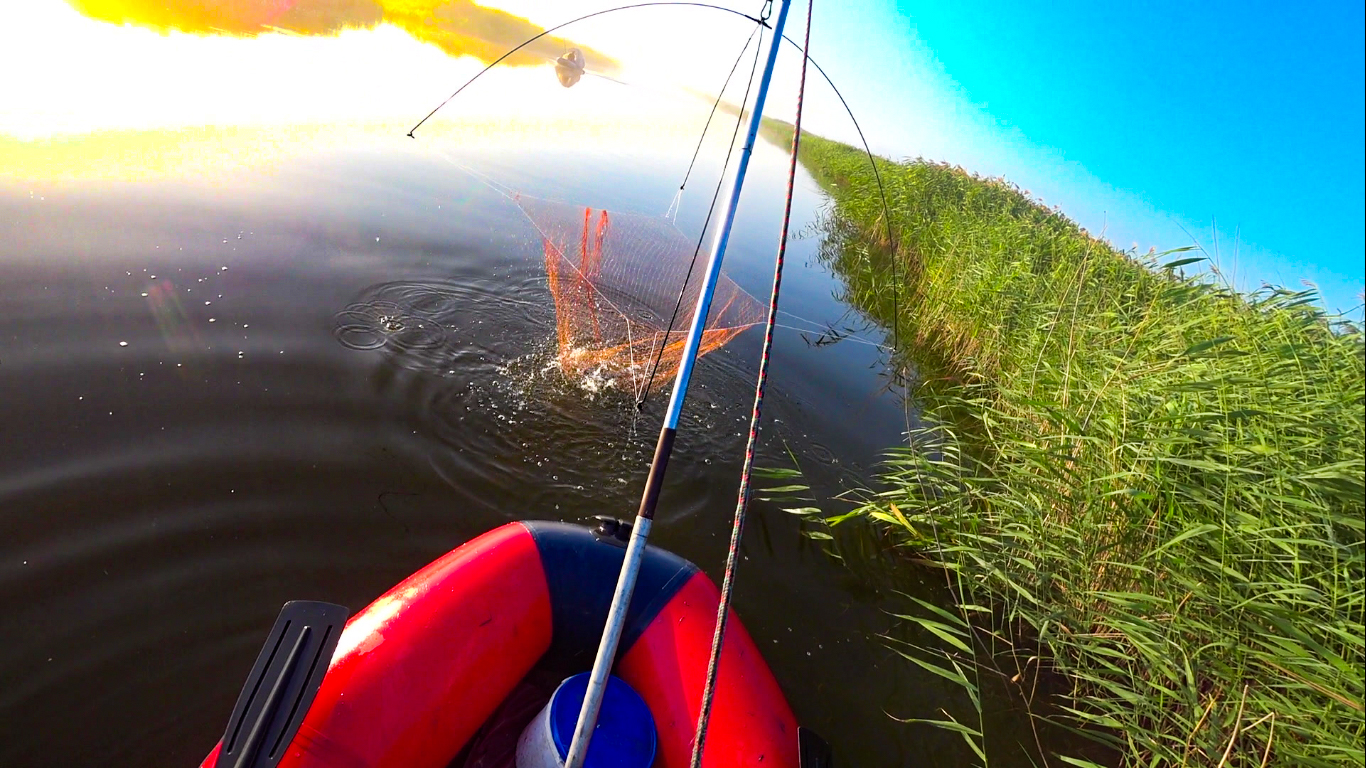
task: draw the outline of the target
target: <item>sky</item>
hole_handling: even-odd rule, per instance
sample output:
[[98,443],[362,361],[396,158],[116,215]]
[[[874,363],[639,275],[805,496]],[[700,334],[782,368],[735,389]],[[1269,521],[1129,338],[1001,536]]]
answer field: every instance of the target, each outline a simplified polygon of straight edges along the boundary
[[[818,2],[815,8],[811,51],[849,101],[874,151],[895,158],[921,157],[954,163],[981,174],[1006,177],[1122,249],[1165,250],[1198,244],[1237,286],[1247,291],[1268,282],[1301,290],[1307,280],[1318,286],[1329,309],[1360,315],[1363,289],[1364,134],[1363,129],[1363,5],[1359,3],[1097,3],[1072,0],[1025,4],[1007,0]],[[674,76],[714,92],[747,34],[747,23],[713,11],[633,10],[572,26],[573,33],[632,63],[651,62],[651,77]],[[547,26],[605,6],[595,0],[498,0],[498,6]],[[817,83],[805,116],[812,131],[848,141],[858,139],[838,103]],[[798,59],[785,51],[768,112],[780,116],[792,101]],[[794,0],[787,35],[800,40],[805,22],[805,2]],[[761,2],[717,2],[754,14]],[[686,41],[688,56],[669,56],[673,41]]]
[[[891,11],[903,20],[901,29],[879,26],[885,35],[912,34],[951,79],[959,96],[987,118],[999,168],[1009,177],[1067,199],[1087,216],[1114,200],[1114,233],[1143,231],[1177,245],[1170,224],[1182,226],[1210,249],[1217,238],[1221,260],[1253,281],[1317,281],[1333,307],[1345,310],[1360,303],[1363,268],[1363,28],[1362,3],[1096,3],[1067,0],[1035,5],[981,0],[955,3],[900,3]],[[1057,165],[1073,166],[1075,173],[1046,177]],[[1078,184],[1087,175],[1101,184]],[[1106,185],[1119,195],[1100,194]]]
[[[1306,279],[1321,287],[1328,308],[1361,314],[1363,283],[1363,91],[1363,4],[1182,3],[1112,4],[1060,0],[1046,4],[977,0],[950,3],[817,0],[811,48],[858,116],[874,152],[896,158],[924,157],[1007,178],[1123,249],[1160,250],[1198,244],[1245,290],[1269,282],[1299,288]],[[30,73],[0,85],[0,133],[29,140],[102,128],[128,129],[230,122],[408,117],[416,103],[434,103],[479,65],[472,59],[453,60],[391,24],[305,40],[272,32],[251,39],[180,34],[100,23],[80,16],[61,0],[12,0],[0,29],[0,70]],[[625,10],[573,25],[559,34],[617,58],[623,97],[610,108],[626,115],[632,101],[656,97],[667,83],[715,93],[752,26],[736,16],[693,8]],[[611,5],[605,0],[484,0],[544,28]],[[817,80],[808,91],[807,126],[816,133],[851,141],[857,138],[838,100]],[[790,119],[799,57],[784,50],[767,112]],[[486,98],[490,109],[534,114],[534,103],[471,94],[461,100]],[[787,34],[802,38],[806,4],[795,0]],[[753,14],[760,0],[714,0]],[[107,6],[142,0],[99,0]],[[168,82],[178,97],[165,99]]]

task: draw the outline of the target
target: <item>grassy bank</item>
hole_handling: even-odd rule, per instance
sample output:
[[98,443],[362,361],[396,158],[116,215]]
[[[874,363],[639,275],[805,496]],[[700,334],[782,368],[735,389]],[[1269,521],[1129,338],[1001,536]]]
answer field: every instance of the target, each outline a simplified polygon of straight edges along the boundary
[[[901,347],[920,375],[912,388],[926,423],[890,455],[881,486],[856,511],[885,529],[888,542],[941,564],[961,603],[949,612],[921,603],[907,613],[937,641],[906,654],[975,692],[983,675],[1005,675],[1038,710],[1113,746],[1123,765],[1363,765],[1366,583],[1363,465],[1366,425],[1362,334],[1316,309],[1313,294],[1272,288],[1242,296],[1208,275],[1183,277],[1197,253],[1144,257],[1119,252],[1007,183],[936,164],[882,162],[895,244],[887,242],[881,206],[867,158],[843,145],[807,135],[802,160],[837,203],[825,256],[846,281],[849,300],[885,325],[896,324]],[[976,742],[978,727],[961,720],[952,726]]]

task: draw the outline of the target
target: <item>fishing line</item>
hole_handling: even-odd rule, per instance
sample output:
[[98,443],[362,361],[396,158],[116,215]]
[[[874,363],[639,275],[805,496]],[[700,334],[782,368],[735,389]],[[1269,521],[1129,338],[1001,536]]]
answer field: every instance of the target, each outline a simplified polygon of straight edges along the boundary
[[[885,189],[878,167],[876,159],[852,110],[837,87],[816,61],[812,58],[810,62],[824,78],[841,102],[854,125],[873,171],[883,209],[883,218],[892,265],[893,307],[892,327],[893,335],[893,352],[889,354],[889,363],[899,348],[899,281],[897,246],[891,222],[890,211]],[[805,53],[804,49],[784,35],[784,39]],[[907,435],[910,431],[909,413],[905,414]],[[905,379],[904,368],[901,376]]]
[[[874,156],[859,123],[848,103],[828,75],[807,52],[809,45],[809,28],[807,46],[799,45],[784,34],[782,38],[803,54],[803,66],[809,61],[834,92],[849,116],[858,134],[874,174],[883,210],[883,219],[886,229],[887,240],[891,254],[893,278],[893,319],[892,323],[893,339],[892,349],[889,353],[889,361],[894,358],[895,350],[899,348],[899,274],[897,268],[897,250],[891,223],[890,210],[884,185]],[[656,371],[652,369],[646,388],[645,394],[637,404],[637,409],[641,409],[648,397],[649,389]],[[676,306],[669,325],[671,329],[680,307]],[[908,412],[905,416],[907,432],[910,431]],[[716,198],[715,194],[711,205],[714,209]],[[656,357],[655,368],[659,365],[659,357]],[[694,265],[697,257],[696,251],[693,258]],[[711,215],[709,211],[707,222],[709,223]],[[688,283],[685,278],[683,290]],[[662,356],[663,346],[661,346],[660,356]],[[721,191],[718,184],[717,194]],[[690,265],[689,276],[693,269]],[[903,370],[902,378],[906,378]],[[667,332],[664,341],[667,342]],[[727,162],[730,156],[728,151]],[[722,172],[724,177],[724,165]],[[704,222],[704,234],[706,225]],[[682,298],[680,292],[680,304]]]
[[[700,232],[694,252],[668,325],[663,336],[654,362],[652,366],[643,392],[636,404],[637,411],[641,411],[648,398],[649,392],[668,343],[669,336],[677,319],[686,290],[705,239],[708,228],[725,181],[725,175],[735,147],[735,141],[744,118],[744,107],[748,101],[761,51],[763,50],[762,34],[759,34],[759,42],[757,46],[751,72],[737,117],[736,123],[707,214]],[[756,32],[762,33],[762,22],[759,22]]]
[[784,212],[775,263],[774,276],[755,392],[755,396],[726,563],[720,593],[715,626],[690,762],[691,768],[700,768],[716,690],[716,684],[735,578],[738,550],[743,533],[749,498],[752,470],[761,424],[761,418],[778,310],[778,304],[792,209],[800,144],[808,54],[814,0],[809,0],[802,69],[799,81]]
[[[860,124],[844,96],[824,68],[805,51],[809,45],[801,45],[784,34],[781,38],[803,54],[803,64],[809,63],[821,76],[838,98],[854,126],[873,172],[883,213],[883,222],[892,264],[892,324],[893,350],[888,357],[893,357],[900,346],[899,337],[900,274],[897,244],[892,224],[886,190],[877,162]],[[584,15],[552,27],[532,37],[505,53],[473,76],[414,125],[407,135],[415,139],[414,132],[466,88],[481,76],[516,52],[546,35],[583,20],[618,11],[649,7],[693,7],[720,11],[747,19],[762,27],[768,27],[767,20],[771,2],[767,2],[760,17],[755,17],[736,10],[712,4],[693,2],[647,2],[616,7]],[[637,404],[637,409],[642,409],[650,386],[647,384],[645,395]],[[909,434],[909,412],[904,415]],[[656,372],[652,370],[650,380],[650,385]],[[906,375],[903,367],[902,378],[904,384]],[[717,198],[714,194],[712,209]],[[667,344],[667,333],[663,341]]]
[[[806,326],[777,323],[775,327],[804,335],[810,333],[818,334],[822,336],[835,335],[837,341],[842,342],[846,341],[872,347],[882,352],[892,352],[892,348],[854,332],[838,332],[832,323],[821,323],[787,310],[780,310],[779,315],[785,316]],[[436,156],[468,175],[509,201],[516,201],[518,192],[486,175],[437,151]],[[633,414],[633,429],[636,422]],[[545,236],[538,228],[538,234]],[[613,303],[612,308],[618,308]]]
[[[819,63],[806,52],[806,48],[784,34],[782,38],[804,55],[804,63],[809,62],[827,83],[840,101],[855,128],[874,174],[883,211],[883,220],[892,259],[893,281],[893,347],[899,349],[899,273],[897,269],[897,246],[892,226],[886,191],[876,160],[860,124],[842,93]],[[713,4],[696,2],[648,2],[625,5],[599,11],[575,18],[545,30],[508,51],[473,76],[414,125],[407,134],[411,138],[416,138],[414,132],[467,87],[484,74],[516,52],[546,35],[583,20],[619,11],[650,7],[692,7],[720,11],[747,19],[762,27],[768,27],[767,19],[771,8],[771,0],[767,0],[760,16],[754,17],[740,11]]]
[[683,179],[665,215],[669,218],[671,211],[676,218],[677,207],[681,202],[681,197],[699,155],[711,122],[726,90],[743,57],[745,52],[757,33],[761,30],[762,26],[757,24],[734,61],[732,67],[714,101]]
[[[762,26],[766,26],[767,15],[756,18],[742,12],[716,5],[696,2],[646,2],[615,7],[584,15],[549,28],[528,39],[505,53],[474,75],[414,125],[407,134],[411,138],[416,138],[413,133],[443,107],[467,87],[484,74],[518,51],[543,37],[572,24],[605,14],[637,8],[668,6],[697,7],[718,10],[746,18]],[[766,2],[765,13],[771,4]]]
[[[852,334],[846,335],[834,335],[832,341],[823,344],[818,341],[814,343],[815,347],[846,341],[861,344],[875,348],[881,352],[892,352],[892,348],[863,337]],[[808,333],[819,333],[822,337],[832,333],[832,329],[812,329],[778,323],[775,327],[796,332],[804,338],[809,345],[814,344],[804,336]]]

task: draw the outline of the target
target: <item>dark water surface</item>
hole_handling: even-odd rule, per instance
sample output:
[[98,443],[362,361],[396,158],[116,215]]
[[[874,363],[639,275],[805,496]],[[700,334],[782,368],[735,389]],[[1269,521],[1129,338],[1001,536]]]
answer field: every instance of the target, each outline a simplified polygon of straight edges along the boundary
[[[666,209],[687,156],[611,152],[497,153],[397,144],[299,153],[261,173],[245,170],[220,178],[59,184],[0,180],[0,683],[0,766],[181,766],[195,764],[219,736],[236,693],[281,603],[294,598],[323,599],[359,608],[439,554],[511,519],[577,520],[634,514],[666,397],[658,394],[639,416],[620,390],[589,391],[551,368],[555,321],[538,237],[516,204],[446,160],[467,163],[516,190],[614,210],[659,213]],[[962,755],[959,736],[897,723],[887,716],[930,717],[956,693],[889,652],[878,635],[893,626],[889,586],[837,563],[801,534],[799,519],[761,501],[752,509],[736,603],[801,720],[832,741],[841,766],[929,765]],[[888,389],[878,331],[834,344],[813,344],[821,325],[859,325],[835,297],[840,287],[816,262],[818,191],[802,177],[783,305],[767,405],[760,465],[790,466],[789,448],[823,495],[866,482],[881,450],[897,442],[905,424],[901,397]],[[755,327],[699,363],[652,540],[697,562],[720,580],[762,331]],[[726,265],[730,275],[754,295],[766,298],[781,206],[783,154],[764,145],[757,152]],[[713,163],[689,188],[677,226],[695,238],[718,170]]]

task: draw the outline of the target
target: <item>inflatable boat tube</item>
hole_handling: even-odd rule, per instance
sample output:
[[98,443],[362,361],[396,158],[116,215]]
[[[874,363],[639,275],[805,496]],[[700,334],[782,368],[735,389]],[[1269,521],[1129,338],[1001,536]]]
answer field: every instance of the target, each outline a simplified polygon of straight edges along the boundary
[[[319,690],[299,730],[278,764],[283,768],[446,768],[519,682],[544,656],[587,671],[591,666],[624,553],[623,544],[611,535],[568,524],[536,521],[507,524],[458,547],[398,584],[349,620]],[[684,768],[688,765],[720,594],[711,580],[693,564],[660,548],[648,547],[613,670],[646,700],[658,732],[657,768]],[[738,618],[730,615],[703,764],[707,768],[798,768],[797,722],[774,677]],[[200,768],[216,768],[219,748],[215,747]]]

